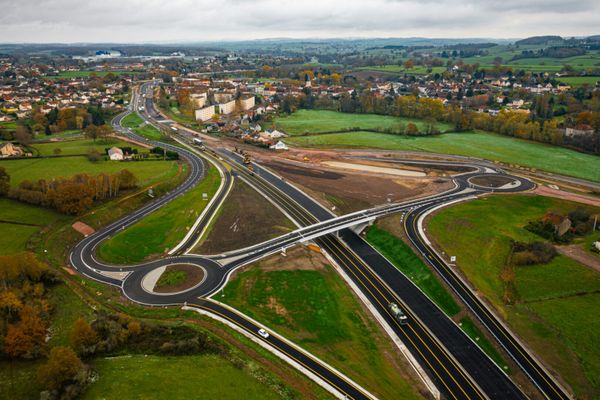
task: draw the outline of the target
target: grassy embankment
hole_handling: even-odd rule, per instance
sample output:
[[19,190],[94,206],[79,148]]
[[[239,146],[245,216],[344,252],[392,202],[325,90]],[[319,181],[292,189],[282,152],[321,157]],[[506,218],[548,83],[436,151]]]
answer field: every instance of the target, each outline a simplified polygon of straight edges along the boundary
[[507,260],[511,247],[511,241],[531,242],[543,240],[522,228],[530,221],[540,219],[548,210],[563,213],[571,211],[577,207],[576,203],[536,196],[501,196],[477,200],[447,208],[433,217],[429,225],[430,234],[446,253],[457,255],[460,269],[475,287],[484,294],[517,333],[538,354],[570,384],[579,398],[592,398],[600,394],[600,356],[597,351],[597,344],[600,339],[600,320],[594,317],[600,304],[600,276],[594,271],[565,256],[557,256],[549,264],[516,267],[514,280],[518,298],[516,305],[505,305],[502,299],[503,285],[500,279],[500,273]]
[[[219,172],[212,166],[206,176],[199,184],[182,196],[177,198],[158,210],[118,234],[103,242],[98,248],[98,254],[100,258],[108,262],[120,264],[139,262],[150,256],[164,254],[182,240],[218,189],[220,182]],[[207,200],[202,198],[203,192],[208,194]]]
[[[450,317],[456,316],[461,311],[461,307],[455,301],[448,291],[440,282],[437,277],[412,250],[408,245],[394,235],[375,225],[370,228],[367,233],[366,240],[379,251],[413,282]],[[462,329],[502,368],[508,369],[506,363],[498,352],[468,317],[464,317],[458,322]]]
[[[356,128],[367,130],[372,130],[392,128],[401,123],[405,128],[408,123],[415,123],[419,129],[424,129],[426,124],[424,120],[419,119],[405,118],[372,114],[354,114],[323,110],[299,110],[289,116],[276,118],[275,123],[278,128],[293,136],[301,135],[305,133],[312,133],[333,132]],[[440,131],[447,131],[452,129],[451,125],[443,122],[437,122],[436,125]]]
[[122,121],[122,126],[127,128],[131,128],[139,135],[148,139],[153,140],[157,140],[164,141],[170,139],[160,131],[151,125],[143,123],[146,122],[136,113],[129,113]]
[[375,322],[366,316],[358,301],[333,269],[327,265],[310,269],[310,260],[301,259],[302,270],[278,270],[277,264],[285,261],[276,259],[271,267],[264,267],[261,262],[240,273],[226,285],[223,297],[217,298],[260,321],[347,374],[353,379],[383,399],[395,399],[400,392],[405,399],[419,397],[401,368],[396,364],[395,357],[400,357],[398,351]]
[[600,182],[600,159],[596,156],[577,152],[566,148],[554,146],[478,131],[474,132],[451,133],[427,137],[410,137],[368,132],[354,132],[313,136],[295,137],[286,139],[287,143],[299,146],[333,148],[373,148],[377,149],[417,151],[460,155],[481,158],[516,165],[525,166],[554,173],[568,175],[593,181]]

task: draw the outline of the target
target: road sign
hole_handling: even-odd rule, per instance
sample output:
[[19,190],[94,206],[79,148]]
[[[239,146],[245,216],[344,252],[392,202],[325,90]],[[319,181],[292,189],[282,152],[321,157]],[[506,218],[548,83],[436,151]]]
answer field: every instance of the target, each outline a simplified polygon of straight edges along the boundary
[[450,260],[452,263],[456,262],[456,256],[452,256],[451,255]]

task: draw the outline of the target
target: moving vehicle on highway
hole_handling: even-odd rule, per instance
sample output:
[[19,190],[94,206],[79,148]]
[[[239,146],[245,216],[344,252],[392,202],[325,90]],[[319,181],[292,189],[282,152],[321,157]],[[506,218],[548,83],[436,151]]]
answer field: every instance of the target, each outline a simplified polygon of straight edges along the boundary
[[193,138],[193,144],[196,145],[200,146],[204,144],[203,143],[201,139],[197,138]]
[[268,332],[262,328],[258,330],[258,334],[264,338],[266,339],[267,338],[270,336]]
[[406,315],[401,309],[395,302],[393,302],[388,305],[388,307],[390,311],[394,317],[399,323],[401,325],[405,325],[408,323],[408,319]]

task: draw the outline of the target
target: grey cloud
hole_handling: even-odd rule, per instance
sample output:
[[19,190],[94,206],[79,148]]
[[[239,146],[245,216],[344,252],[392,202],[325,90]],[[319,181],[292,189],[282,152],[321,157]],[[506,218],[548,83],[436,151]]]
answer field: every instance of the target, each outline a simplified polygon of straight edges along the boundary
[[577,2],[567,2],[563,0],[373,0],[217,0],[105,0],[92,2],[72,0],[26,0],[14,1],[0,0],[0,41],[7,42],[30,41],[38,42],[49,41],[76,42],[206,40],[270,37],[418,36],[475,37],[522,37],[537,34],[582,35],[600,33],[596,26],[600,16],[600,3],[596,0],[581,0]]

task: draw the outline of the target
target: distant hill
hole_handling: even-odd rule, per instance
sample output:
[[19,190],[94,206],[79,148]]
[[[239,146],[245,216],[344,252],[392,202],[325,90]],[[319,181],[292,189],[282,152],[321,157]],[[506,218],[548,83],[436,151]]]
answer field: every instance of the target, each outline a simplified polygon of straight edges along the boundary
[[561,36],[548,35],[546,36],[535,36],[516,41],[515,44],[518,45],[542,45],[547,44],[553,42],[560,42],[564,40]]

